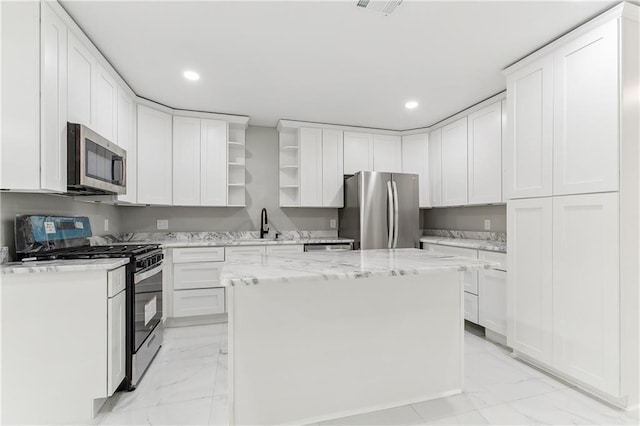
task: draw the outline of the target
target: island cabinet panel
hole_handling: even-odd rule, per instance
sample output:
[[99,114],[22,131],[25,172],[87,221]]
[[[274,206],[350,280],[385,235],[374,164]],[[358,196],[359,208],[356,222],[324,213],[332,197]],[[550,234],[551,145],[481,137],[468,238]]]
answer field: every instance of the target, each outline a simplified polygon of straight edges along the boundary
[[429,153],[429,146],[428,142],[429,138],[427,133],[402,136],[402,172],[415,174],[419,175],[419,208],[427,208],[431,207],[430,193],[429,166],[430,162]]
[[323,207],[329,207],[340,208],[344,206],[343,187],[343,154],[344,150],[343,145],[343,132],[339,130],[327,129],[323,129],[322,138],[322,203]]
[[400,136],[390,135],[385,135],[373,134],[373,157],[374,161],[373,170],[381,172],[389,172],[402,173],[402,142]]
[[442,206],[455,206],[466,205],[468,201],[467,185],[468,187],[467,166],[467,117],[464,117],[442,128],[442,146],[441,150],[442,156]]
[[369,133],[349,132],[344,131],[344,174],[353,174],[359,171],[370,171],[374,170],[374,156],[373,135]]
[[618,20],[612,20],[606,24],[568,43],[556,50],[554,57],[554,163],[554,195],[614,191],[618,189],[619,94],[618,39]]
[[169,114],[138,104],[137,128],[138,160],[138,202],[142,204],[172,205],[172,118]]
[[552,302],[553,298],[552,265],[553,246],[552,237],[552,198],[535,198],[509,201],[507,205],[507,223],[508,283],[508,309],[507,344],[515,350],[541,362],[551,365],[552,361],[553,329],[553,321]]
[[467,116],[468,118],[468,180],[469,204],[490,204],[502,202],[502,113],[501,102],[497,102]]
[[553,71],[553,55],[549,54],[541,59],[507,76],[507,135],[504,145],[505,181],[505,199],[549,196],[552,195],[553,133],[553,94],[554,90]]
[[323,130],[319,128],[301,128],[299,133],[300,155],[300,205],[307,207],[322,207],[323,203]]
[[437,129],[429,134],[428,149],[429,178],[430,198],[431,207],[437,207],[442,206],[442,129]]
[[554,367],[581,381],[615,396],[619,395],[620,367],[619,280],[618,193],[558,197],[553,199],[553,328]]

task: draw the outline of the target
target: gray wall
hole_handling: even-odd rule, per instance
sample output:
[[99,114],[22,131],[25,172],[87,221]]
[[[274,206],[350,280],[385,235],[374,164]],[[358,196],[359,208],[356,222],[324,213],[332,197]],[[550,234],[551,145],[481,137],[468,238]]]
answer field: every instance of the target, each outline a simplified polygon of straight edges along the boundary
[[14,256],[14,219],[16,214],[47,214],[56,215],[89,216],[93,235],[104,235],[104,219],[109,219],[109,233],[120,233],[119,227],[120,215],[117,207],[100,203],[76,201],[70,197],[57,195],[18,193],[5,192],[0,194],[0,246],[9,246],[12,259]]
[[120,207],[120,228],[122,232],[156,232],[156,220],[166,218],[169,222],[169,231],[205,231],[258,230],[260,226],[260,214],[262,207],[267,208],[271,229],[284,230],[329,230],[330,219],[337,219],[337,209],[279,208],[278,169],[278,133],[276,128],[249,126],[246,135],[246,208],[169,207]]
[[422,210],[423,224],[423,229],[443,229],[454,230],[477,231],[484,231],[484,220],[487,219],[491,220],[491,231],[495,231],[506,232],[506,205],[494,205],[490,206],[479,206],[444,208],[438,208]]

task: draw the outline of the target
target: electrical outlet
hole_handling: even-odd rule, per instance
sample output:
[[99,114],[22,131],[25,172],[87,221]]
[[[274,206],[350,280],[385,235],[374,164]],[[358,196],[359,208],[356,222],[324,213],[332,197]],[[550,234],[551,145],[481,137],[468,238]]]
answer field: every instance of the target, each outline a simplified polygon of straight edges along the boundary
[[109,229],[109,221],[108,219],[104,219],[104,230],[106,233]]
[[335,229],[337,225],[335,219],[330,219],[330,227],[331,229]]
[[157,220],[157,229],[160,230],[167,230],[168,228],[168,220],[164,219],[162,220]]
[[486,219],[485,221],[484,219],[484,230],[487,231],[491,230],[491,220]]

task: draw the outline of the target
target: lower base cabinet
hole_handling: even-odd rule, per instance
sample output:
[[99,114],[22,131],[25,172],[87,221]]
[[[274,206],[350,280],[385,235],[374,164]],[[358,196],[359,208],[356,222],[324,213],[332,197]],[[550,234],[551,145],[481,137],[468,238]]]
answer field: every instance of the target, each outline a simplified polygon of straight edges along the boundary
[[472,322],[477,324],[479,322],[478,307],[478,296],[464,291],[464,314],[465,320]]
[[173,308],[174,317],[180,318],[194,316],[218,314],[226,312],[225,305],[225,288],[212,288],[210,289],[194,289],[174,291]]
[[107,303],[107,394],[112,396],[124,378],[126,373],[126,353],[125,349],[126,341],[126,267],[122,267],[108,272],[107,277],[108,296]]
[[506,295],[507,289],[507,275],[506,271],[494,270],[485,270],[479,272],[479,295],[478,318],[479,324],[484,327],[504,336],[506,335],[507,307]]

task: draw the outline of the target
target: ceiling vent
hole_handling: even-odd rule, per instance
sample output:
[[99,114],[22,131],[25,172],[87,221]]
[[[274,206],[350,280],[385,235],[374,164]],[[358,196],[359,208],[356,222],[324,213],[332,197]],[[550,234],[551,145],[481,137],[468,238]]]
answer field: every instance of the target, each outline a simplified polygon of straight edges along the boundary
[[391,14],[397,6],[401,4],[403,0],[358,0],[357,6],[371,10],[381,12],[387,15]]

